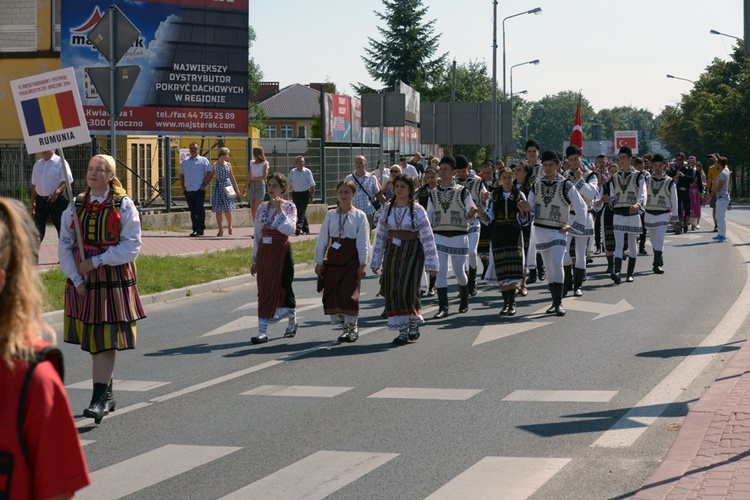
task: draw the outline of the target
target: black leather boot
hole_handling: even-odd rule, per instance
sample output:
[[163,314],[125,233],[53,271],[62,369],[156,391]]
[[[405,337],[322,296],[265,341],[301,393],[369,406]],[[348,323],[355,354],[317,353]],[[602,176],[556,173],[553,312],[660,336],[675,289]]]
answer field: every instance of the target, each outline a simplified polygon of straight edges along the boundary
[[586,271],[585,269],[574,268],[574,279],[573,294],[576,298],[582,296],[582,285]]
[[544,312],[547,314],[554,314],[556,311],[556,306],[557,306],[554,283],[549,283],[548,285],[552,299],[552,304],[550,308],[549,308]]
[[448,316],[448,292],[447,288],[437,288],[437,291],[439,308],[438,312],[433,316],[433,319],[442,319]]
[[656,274],[664,274],[664,271],[661,266],[662,256],[662,251],[654,251],[653,268],[653,272]]
[[555,307],[554,311],[557,316],[565,316],[566,312],[562,305],[563,287],[563,283],[555,283],[554,286],[556,300]]
[[513,288],[507,291],[508,297],[508,310],[506,314],[508,316],[512,316],[516,314],[515,301],[515,296],[516,292],[515,288]]
[[476,268],[469,267],[468,276],[468,285],[469,293],[472,297],[477,295],[477,286],[476,282],[477,270]]
[[504,306],[500,312],[500,316],[501,314],[503,316],[507,314],[509,309],[508,292],[507,290],[503,290],[501,291],[503,298],[504,302]]
[[436,280],[436,276],[430,276],[429,279],[429,285],[427,294],[428,298],[436,295],[436,290],[435,286]]
[[100,423],[102,419],[107,413],[107,398],[108,384],[98,383],[94,383],[92,398],[89,407],[83,410],[83,416],[94,419],[96,424]]
[[567,296],[568,292],[572,289],[572,282],[573,278],[572,273],[572,265],[564,265],[564,271],[563,296]]
[[107,391],[106,400],[105,415],[111,412],[114,412],[116,407],[116,402],[113,395],[113,382],[111,379]]
[[633,276],[637,259],[632,257],[628,260],[628,264],[626,282],[633,282],[634,280]]
[[526,282],[528,284],[532,284],[536,282],[537,280],[537,272],[536,268],[532,268],[534,269],[529,269],[528,272]]
[[459,284],[459,293],[460,303],[458,313],[464,313],[468,312],[469,308],[468,304],[469,294],[469,286],[465,285],[461,286]]
[[537,253],[536,260],[537,258],[537,272],[538,280],[543,282],[546,278],[546,270],[541,254]]
[[610,277],[616,285],[621,283],[621,279],[619,275],[621,271],[622,263],[622,258],[616,257],[614,259],[614,268],[611,274],[610,273]]
[[614,256],[612,255],[607,255],[606,257],[607,263],[607,267],[605,272],[608,274],[612,274],[614,267]]

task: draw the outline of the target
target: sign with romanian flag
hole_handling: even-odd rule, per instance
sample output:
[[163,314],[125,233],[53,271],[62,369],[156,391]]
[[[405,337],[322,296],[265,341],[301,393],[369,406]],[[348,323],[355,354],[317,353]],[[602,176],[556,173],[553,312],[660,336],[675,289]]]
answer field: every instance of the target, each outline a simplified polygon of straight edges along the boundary
[[82,106],[73,68],[66,68],[55,71],[11,81],[11,87],[28,153],[35,153],[90,142],[90,137]]

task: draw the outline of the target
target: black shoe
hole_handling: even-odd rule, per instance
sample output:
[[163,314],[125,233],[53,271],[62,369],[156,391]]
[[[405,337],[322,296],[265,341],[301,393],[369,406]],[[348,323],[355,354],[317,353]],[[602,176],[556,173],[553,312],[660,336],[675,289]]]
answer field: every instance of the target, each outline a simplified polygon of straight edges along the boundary
[[625,281],[628,282],[634,282],[634,279],[632,275],[628,274],[626,277]]
[[198,231],[200,232],[197,232],[195,236],[203,236],[204,234],[204,232],[202,231]]
[[554,311],[557,316],[565,316],[566,312],[561,303],[556,306]]
[[338,336],[337,341],[337,342],[341,343],[350,342],[349,337],[349,333],[345,328],[344,333]]
[[409,327],[408,333],[407,337],[409,341],[415,341],[419,339],[420,337],[419,327],[415,325]]
[[288,327],[287,328],[284,334],[285,339],[286,338],[294,338],[296,335],[298,327],[298,323],[296,322],[295,322],[293,327],[292,328]]
[[648,254],[645,248],[640,248],[638,254],[638,255],[643,256],[648,255]]
[[299,236],[301,232],[300,229],[296,229],[295,232],[295,236]]
[[546,273],[545,269],[539,269],[537,273],[538,275],[538,280],[540,281],[544,281],[546,278]]
[[107,390],[105,406],[105,414],[115,411],[116,406],[116,402],[114,398],[113,393],[112,380],[111,380]]
[[602,252],[602,251],[601,247],[597,247],[595,250],[594,254],[596,255],[600,255]]
[[447,307],[443,308],[441,306],[438,311],[433,317],[433,319],[441,319],[446,318],[449,314],[448,308]]
[[197,231],[192,231],[189,235],[189,237],[194,237],[198,235]]
[[502,316],[508,315],[509,309],[509,305],[506,301],[504,304],[504,305],[499,314]]
[[251,343],[254,344],[258,344],[267,343],[268,339],[266,334],[263,334],[258,336],[254,337],[251,338]]
[[476,280],[477,270],[476,268],[469,267],[468,276],[468,287],[469,295],[473,297],[477,295],[478,291],[477,290]]
[[407,332],[403,331],[402,331],[397,337],[392,340],[393,344],[398,346],[407,344],[409,340],[408,341],[408,336]]
[[508,306],[508,310],[506,314],[508,316],[512,316],[516,314],[515,302],[511,302]]
[[432,297],[436,295],[436,288],[432,287],[429,287],[427,292],[427,296],[430,297]]
[[610,278],[612,279],[614,283],[619,285],[621,283],[621,279],[618,273],[612,272],[610,274]]
[[108,384],[98,383],[94,383],[92,398],[89,407],[83,410],[83,416],[94,419],[96,424],[99,424],[104,416],[108,414],[107,405],[107,393],[109,388]]

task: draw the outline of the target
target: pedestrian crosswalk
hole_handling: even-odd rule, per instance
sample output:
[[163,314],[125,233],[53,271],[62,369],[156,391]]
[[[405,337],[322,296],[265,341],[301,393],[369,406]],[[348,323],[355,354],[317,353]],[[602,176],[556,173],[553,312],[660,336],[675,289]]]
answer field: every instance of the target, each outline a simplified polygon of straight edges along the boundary
[[[410,461],[408,454],[389,452],[319,450],[221,497],[215,496],[224,500],[256,499],[277,500],[305,499],[310,500],[326,498],[397,458]],[[189,481],[191,473],[199,477],[206,472],[200,468],[239,451],[242,447],[222,446],[201,446],[168,444],[127,459],[91,473],[92,485],[80,491],[77,496],[83,499],[115,499],[134,494],[176,477]],[[528,498],[567,465],[571,459],[562,457],[514,457],[488,456],[481,459],[452,478],[446,478],[445,484],[436,490],[423,493],[430,500],[465,498],[502,498],[506,500],[519,500]],[[253,475],[248,471],[242,471],[246,475]],[[384,475],[382,480],[389,481]]]

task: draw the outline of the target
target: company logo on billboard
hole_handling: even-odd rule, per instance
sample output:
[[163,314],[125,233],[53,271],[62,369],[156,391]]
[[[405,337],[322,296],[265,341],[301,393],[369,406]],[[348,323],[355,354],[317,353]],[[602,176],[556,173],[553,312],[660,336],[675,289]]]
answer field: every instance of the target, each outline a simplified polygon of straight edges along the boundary
[[[93,11],[90,17],[78,27],[70,29],[70,38],[69,40],[71,47],[87,47],[91,50],[96,51],[97,49],[87,37],[87,33],[101,20],[102,14],[98,6],[95,6]],[[145,38],[140,36],[131,46],[125,55],[130,56],[137,56],[144,54],[145,42]]]

